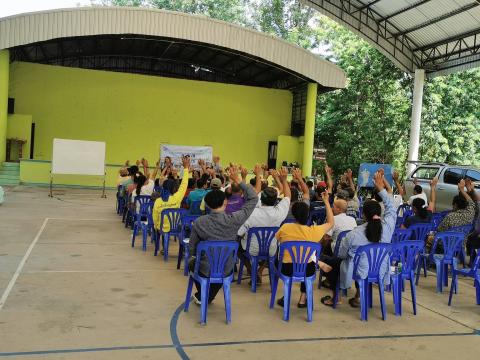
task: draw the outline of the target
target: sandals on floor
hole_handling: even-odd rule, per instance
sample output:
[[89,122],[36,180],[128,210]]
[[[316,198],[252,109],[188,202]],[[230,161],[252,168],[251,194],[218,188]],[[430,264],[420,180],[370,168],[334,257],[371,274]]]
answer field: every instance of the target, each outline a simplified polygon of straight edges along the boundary
[[333,302],[332,304],[328,303],[326,303],[327,301],[332,299],[332,297],[328,295],[321,298],[321,303],[325,305],[326,306],[333,307]]
[[358,303],[356,298],[352,298],[348,300],[348,304],[349,303],[351,307],[355,308],[359,308],[360,307],[360,303],[359,302]]

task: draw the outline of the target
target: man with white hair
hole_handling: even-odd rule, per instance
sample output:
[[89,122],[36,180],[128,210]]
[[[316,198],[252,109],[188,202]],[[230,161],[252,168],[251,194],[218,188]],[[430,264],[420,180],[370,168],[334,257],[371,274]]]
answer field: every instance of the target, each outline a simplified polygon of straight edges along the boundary
[[333,228],[325,234],[322,240],[323,254],[326,255],[332,255],[339,234],[344,231],[350,231],[354,229],[357,225],[355,218],[351,217],[346,214],[348,207],[347,201],[343,199],[336,199],[333,204],[334,222],[335,223]]

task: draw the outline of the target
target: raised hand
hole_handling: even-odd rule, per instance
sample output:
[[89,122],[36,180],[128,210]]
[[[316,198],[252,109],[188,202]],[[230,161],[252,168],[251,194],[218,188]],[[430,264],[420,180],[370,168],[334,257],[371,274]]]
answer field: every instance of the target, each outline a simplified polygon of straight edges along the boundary
[[464,191],[465,187],[465,180],[463,179],[461,179],[458,184],[458,188],[460,192],[461,190],[461,192]]
[[399,173],[396,171],[394,171],[393,174],[393,176],[392,176],[395,181],[398,182],[399,180]]
[[246,179],[246,178],[248,174],[248,169],[247,169],[243,167],[242,166],[240,171],[241,173],[242,179]]
[[353,173],[351,169],[348,169],[346,173],[347,178],[349,179],[353,179]]
[[329,203],[329,193],[326,191],[325,191],[321,193],[322,199],[325,204]]
[[375,186],[379,192],[385,189],[384,178],[384,176],[383,172],[379,171],[377,171],[374,175],[374,180]]
[[300,180],[304,179],[302,177],[301,169],[297,168],[293,168],[295,169],[292,169],[292,174],[293,178],[298,179],[296,180]]
[[239,182],[239,170],[237,166],[231,166],[230,169],[229,176],[232,182],[237,183]]
[[184,169],[189,169],[190,167],[191,160],[189,155],[182,157],[182,164]]
[[466,178],[465,181],[466,186],[467,190],[467,191],[471,192],[470,191],[474,190],[474,185],[471,179],[470,178]]
[[262,166],[260,164],[256,164],[254,168],[254,173],[257,177],[258,178],[262,175],[263,169],[262,171]]
[[281,168],[278,172],[279,174],[279,178],[283,181],[281,182],[285,182],[287,181],[288,173],[288,169],[285,167],[281,167]]
[[434,177],[430,182],[430,186],[431,188],[435,188],[438,182],[438,178],[436,177]]
[[333,171],[331,167],[330,168],[326,162],[325,165],[325,172],[326,174],[331,176],[333,173]]

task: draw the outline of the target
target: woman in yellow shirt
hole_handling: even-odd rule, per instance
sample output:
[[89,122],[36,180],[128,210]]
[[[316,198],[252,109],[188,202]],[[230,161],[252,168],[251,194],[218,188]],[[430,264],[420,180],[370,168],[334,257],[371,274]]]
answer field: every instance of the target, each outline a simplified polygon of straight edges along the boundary
[[[296,202],[292,208],[292,214],[296,222],[282,225],[275,237],[279,243],[290,241],[306,241],[319,243],[323,237],[334,225],[334,216],[329,201],[328,193],[324,192],[322,195],[326,210],[326,222],[321,225],[317,225],[307,226],[309,215],[309,205],[304,202]],[[291,276],[293,272],[292,260],[289,253],[285,252],[283,255],[282,274],[287,276]],[[301,295],[297,306],[300,308],[306,308],[306,289],[303,281],[301,284]],[[306,274],[307,277],[315,274],[316,268],[313,260],[307,265]],[[323,262],[319,262],[320,268],[325,271],[330,271],[331,267]],[[284,301],[283,297],[277,300],[278,305],[283,307]]]

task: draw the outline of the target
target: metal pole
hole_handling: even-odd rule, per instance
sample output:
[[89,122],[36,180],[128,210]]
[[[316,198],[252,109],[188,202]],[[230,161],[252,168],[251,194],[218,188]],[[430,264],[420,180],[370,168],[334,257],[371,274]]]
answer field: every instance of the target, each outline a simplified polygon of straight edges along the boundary
[[106,172],[105,172],[103,181],[103,185],[102,194],[101,198],[107,198],[106,193],[105,195],[106,179]]
[[[415,71],[413,95],[412,112],[411,118],[410,139],[408,159],[410,161],[418,161],[420,134],[421,116],[423,101],[423,91],[425,76],[425,70],[421,69],[416,69]],[[415,165],[409,162],[408,167],[408,174],[415,168]]]
[[315,123],[316,113],[316,109],[317,93],[318,87],[317,83],[309,83],[307,89],[307,94],[306,113],[305,118],[304,141],[303,155],[302,168],[302,172],[304,177],[311,176],[312,171],[312,167],[314,144]]
[[53,197],[53,191],[52,193],[53,188],[52,190],[53,186],[53,175],[50,170],[50,188],[49,197]]

